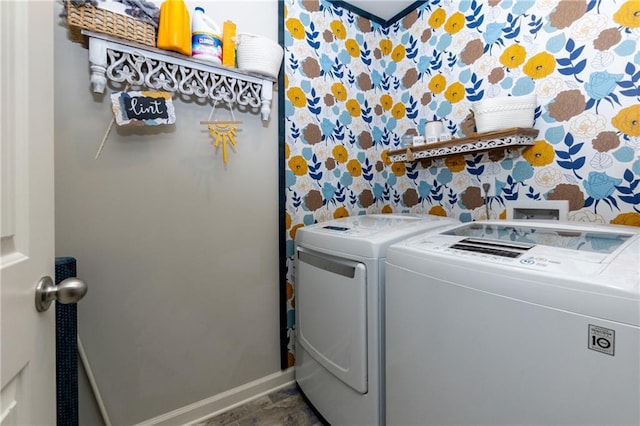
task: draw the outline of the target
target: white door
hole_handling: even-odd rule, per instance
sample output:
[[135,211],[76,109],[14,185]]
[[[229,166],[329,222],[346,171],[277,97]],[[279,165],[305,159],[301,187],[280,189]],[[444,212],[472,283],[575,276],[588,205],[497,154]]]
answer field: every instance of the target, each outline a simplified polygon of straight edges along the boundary
[[0,176],[1,180],[0,215],[1,250],[0,255],[0,335],[1,357],[0,382],[1,388],[0,425],[54,425],[56,421],[55,398],[55,349],[54,308],[39,314],[35,307],[35,286],[41,277],[54,275],[54,242],[53,129],[53,33],[54,17],[52,1],[0,0]]

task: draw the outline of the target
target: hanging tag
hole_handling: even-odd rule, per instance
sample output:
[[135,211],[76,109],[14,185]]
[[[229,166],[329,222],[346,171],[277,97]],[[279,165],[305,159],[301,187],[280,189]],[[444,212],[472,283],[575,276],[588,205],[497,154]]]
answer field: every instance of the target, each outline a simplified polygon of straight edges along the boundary
[[415,161],[415,158],[413,153],[409,147],[408,147],[406,151],[406,160],[409,161]]
[[174,124],[176,120],[175,112],[170,92],[136,91],[124,92],[116,92],[111,95],[112,108],[116,123],[120,126],[130,125],[151,126]]

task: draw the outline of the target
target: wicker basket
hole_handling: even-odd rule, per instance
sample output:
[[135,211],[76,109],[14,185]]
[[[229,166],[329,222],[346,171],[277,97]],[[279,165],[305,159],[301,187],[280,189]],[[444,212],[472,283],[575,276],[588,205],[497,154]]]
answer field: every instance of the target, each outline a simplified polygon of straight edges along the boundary
[[154,47],[156,46],[156,32],[154,26],[127,16],[119,14],[106,10],[98,8],[88,4],[77,7],[71,2],[67,2],[67,22],[70,27],[76,27],[110,35]]
[[246,33],[240,33],[237,37],[237,61],[239,69],[256,73],[274,78],[277,78],[283,57],[283,48],[277,43],[265,37]]
[[486,98],[474,103],[472,107],[474,112],[474,116],[478,133],[484,133],[517,127],[530,128],[534,125],[534,114],[537,103],[537,98],[534,93],[533,95]]

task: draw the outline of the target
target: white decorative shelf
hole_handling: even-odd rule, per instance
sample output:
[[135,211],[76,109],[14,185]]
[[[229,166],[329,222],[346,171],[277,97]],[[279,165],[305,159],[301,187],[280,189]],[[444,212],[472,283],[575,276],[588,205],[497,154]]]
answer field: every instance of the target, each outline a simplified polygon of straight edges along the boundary
[[494,149],[534,145],[534,139],[538,134],[540,130],[525,128],[513,128],[510,129],[480,134],[475,134],[469,137],[454,139],[450,141],[434,143],[412,147],[388,151],[388,157],[393,162],[409,162],[418,161],[429,158],[445,157],[451,155],[493,150]]
[[119,83],[124,83],[134,86],[143,86],[152,89],[178,93],[184,96],[211,99],[218,102],[229,103],[260,110],[263,120],[268,120],[270,113],[275,79],[197,60],[175,53],[98,33],[84,30],[81,33],[89,37],[89,55],[92,90],[97,93],[104,93],[108,80]]

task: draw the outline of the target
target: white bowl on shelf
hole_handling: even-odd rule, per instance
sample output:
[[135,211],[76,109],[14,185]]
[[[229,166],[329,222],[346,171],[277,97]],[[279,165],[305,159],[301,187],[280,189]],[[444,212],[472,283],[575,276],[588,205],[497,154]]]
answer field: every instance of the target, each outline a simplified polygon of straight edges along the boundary
[[534,95],[487,98],[473,104],[473,109],[477,132],[483,133],[519,127],[522,128],[532,128],[534,120],[534,113],[537,103],[537,97]]

